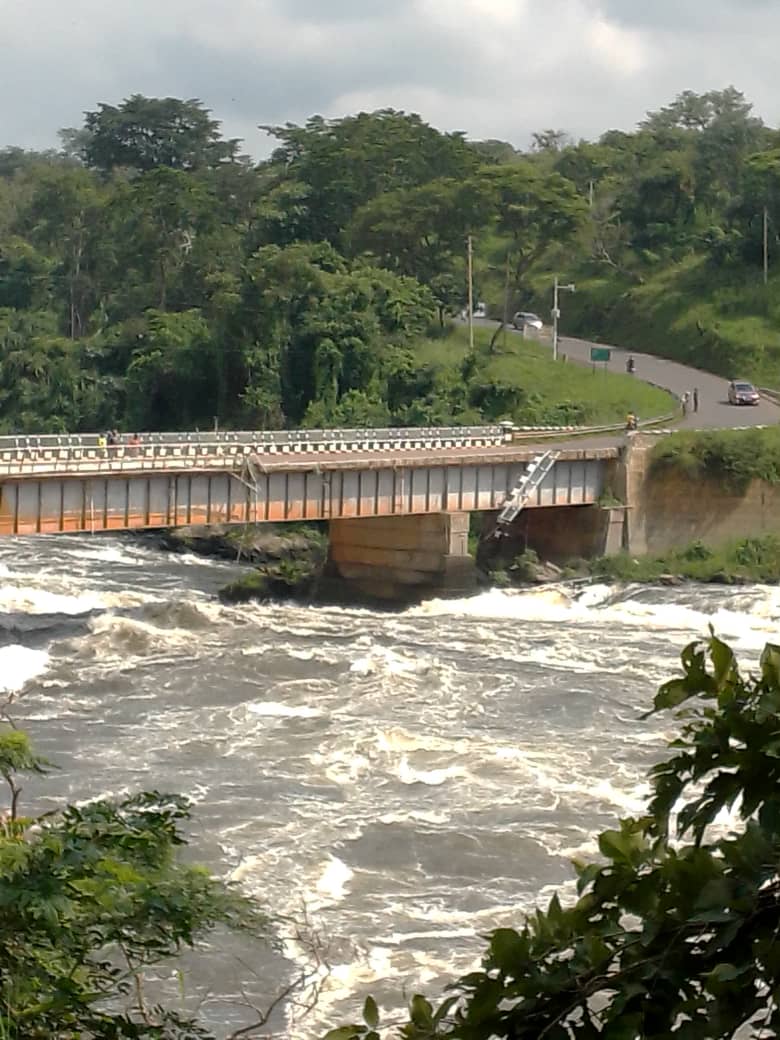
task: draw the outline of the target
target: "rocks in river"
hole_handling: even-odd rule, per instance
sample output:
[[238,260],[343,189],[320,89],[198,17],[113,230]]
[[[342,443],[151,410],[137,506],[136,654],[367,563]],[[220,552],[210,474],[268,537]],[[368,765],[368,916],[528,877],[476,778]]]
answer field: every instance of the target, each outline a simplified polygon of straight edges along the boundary
[[288,560],[275,564],[266,564],[260,568],[251,570],[243,577],[221,588],[218,594],[221,601],[227,603],[238,603],[258,599],[292,599],[311,598],[315,590],[320,570],[314,563]]
[[241,560],[252,566],[244,576],[220,589],[219,596],[223,602],[237,603],[257,599],[312,598],[327,557],[327,536],[316,526],[281,525],[268,524],[243,526],[219,525],[208,527],[193,526],[174,528],[159,535],[161,547],[173,552],[186,552],[232,560]]
[[252,564],[264,564],[287,560],[324,560],[327,548],[327,535],[315,525],[298,526],[290,525],[263,524],[245,526],[225,525],[177,527],[163,532],[159,535],[159,543],[162,548],[175,552],[187,552],[235,561],[239,559]]

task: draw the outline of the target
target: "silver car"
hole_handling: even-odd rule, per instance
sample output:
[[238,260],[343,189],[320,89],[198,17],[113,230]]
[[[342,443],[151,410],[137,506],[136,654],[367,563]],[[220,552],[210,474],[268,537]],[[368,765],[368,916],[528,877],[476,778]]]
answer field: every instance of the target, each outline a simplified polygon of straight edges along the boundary
[[512,320],[513,327],[521,331],[527,328],[533,329],[539,331],[543,330],[543,322],[539,316],[531,312],[521,312],[514,313]]

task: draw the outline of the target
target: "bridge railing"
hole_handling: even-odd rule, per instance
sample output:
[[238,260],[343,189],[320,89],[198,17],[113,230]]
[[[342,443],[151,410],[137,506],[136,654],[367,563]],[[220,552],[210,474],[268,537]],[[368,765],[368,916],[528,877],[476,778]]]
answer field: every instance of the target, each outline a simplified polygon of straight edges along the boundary
[[[337,443],[354,450],[362,450],[372,444],[379,442],[392,446],[408,442],[427,444],[498,444],[505,439],[504,427],[497,424],[484,426],[364,429],[350,428],[307,430],[262,431],[148,432],[139,435],[142,445],[201,445],[236,444],[249,445],[258,450],[328,450],[327,446]],[[12,435],[0,436],[0,451],[12,449],[98,448],[99,433],[82,434],[40,435]],[[129,446],[133,434],[123,434],[120,439],[122,446]]]
[[86,472],[106,472],[147,469],[230,469],[250,455],[291,455],[371,453],[376,452],[391,453],[418,449],[432,451],[454,448],[492,447],[507,442],[511,435],[501,426],[485,427],[405,429],[360,431],[348,430],[306,431],[263,434],[229,434],[215,440],[214,435],[192,434],[185,440],[177,434],[146,435],[141,444],[98,445],[96,435],[82,435],[71,438],[43,437],[0,438],[0,474],[25,476],[37,473]]

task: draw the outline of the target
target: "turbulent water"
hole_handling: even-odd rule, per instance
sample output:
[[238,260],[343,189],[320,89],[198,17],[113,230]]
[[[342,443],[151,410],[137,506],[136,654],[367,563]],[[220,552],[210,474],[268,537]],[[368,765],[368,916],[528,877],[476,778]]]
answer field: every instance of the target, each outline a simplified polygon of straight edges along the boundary
[[[780,611],[780,589],[614,588],[603,586],[524,592],[491,591],[467,600],[429,602],[400,614],[273,605],[221,606],[213,594],[238,568],[188,556],[167,556],[131,539],[43,537],[0,542],[0,690],[17,691],[13,712],[43,753],[62,767],[55,778],[28,784],[24,795],[31,809],[151,787],[186,793],[197,803],[192,855],[242,884],[274,909],[301,919],[327,943],[331,972],[314,1014],[275,1028],[303,1038],[354,1015],[356,999],[369,990],[393,1007],[420,986],[435,995],[449,978],[475,964],[485,931],[519,920],[521,910],[571,882],[570,856],[594,852],[594,833],[643,804],[643,774],[669,735],[667,719],[639,720],[657,684],[674,672],[679,651],[690,638],[705,634],[708,621],[749,660],[775,635]],[[305,956],[299,942],[249,963],[249,952],[225,939],[206,969],[185,971],[185,992],[169,978],[170,993],[188,1003],[209,996],[204,1012],[216,1030],[246,1020],[240,1010],[216,999],[237,994],[242,981],[263,999],[286,981]]]

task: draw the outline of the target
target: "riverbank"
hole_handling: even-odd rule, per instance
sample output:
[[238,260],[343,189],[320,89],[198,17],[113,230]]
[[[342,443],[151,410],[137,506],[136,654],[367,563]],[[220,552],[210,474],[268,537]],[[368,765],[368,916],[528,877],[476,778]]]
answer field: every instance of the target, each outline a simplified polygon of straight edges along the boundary
[[691,582],[703,584],[742,585],[755,584],[770,585],[780,583],[780,539],[775,534],[758,537],[739,539],[714,548],[698,540],[681,549],[662,554],[637,557],[624,553],[590,560],[574,559],[560,567],[540,559],[532,550],[521,553],[511,563],[490,572],[493,582],[500,587],[512,586],[525,587],[577,579],[592,578],[600,581],[670,585]]
[[[246,574],[220,588],[217,595],[223,603],[271,600],[402,610],[408,603],[392,604],[360,594],[327,571],[327,533],[313,524],[299,525],[291,524],[250,527],[177,528],[155,536],[159,548],[173,553],[188,553],[246,563]],[[685,582],[727,585],[780,584],[780,537],[767,535],[736,540],[713,548],[698,540],[683,548],[663,554],[638,557],[625,553],[592,559],[572,559],[560,565],[542,559],[530,549],[507,559],[482,560],[475,595],[489,586],[527,588],[589,578],[609,582],[673,585]]]

